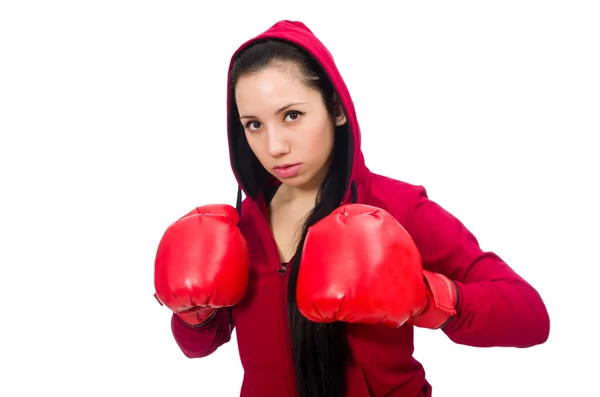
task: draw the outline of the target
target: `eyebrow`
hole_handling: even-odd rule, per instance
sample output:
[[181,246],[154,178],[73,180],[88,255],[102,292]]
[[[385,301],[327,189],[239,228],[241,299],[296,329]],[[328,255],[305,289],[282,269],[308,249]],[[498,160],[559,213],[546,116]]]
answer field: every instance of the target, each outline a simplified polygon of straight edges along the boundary
[[[291,103],[282,107],[275,112],[275,116],[276,115],[280,113],[288,108],[293,106],[298,105],[306,104],[306,102],[299,102],[295,103]],[[256,116],[248,115],[243,115],[239,117],[241,118],[239,119],[250,118],[257,118]]]

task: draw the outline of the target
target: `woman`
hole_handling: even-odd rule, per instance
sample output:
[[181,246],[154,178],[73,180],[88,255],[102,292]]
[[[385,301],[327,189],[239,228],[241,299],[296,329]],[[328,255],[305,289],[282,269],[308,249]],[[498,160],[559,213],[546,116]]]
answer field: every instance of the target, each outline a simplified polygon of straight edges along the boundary
[[[228,131],[232,169],[239,184],[237,212],[227,205],[200,206],[169,227],[158,248],[155,275],[157,298],[174,311],[171,331],[186,357],[206,357],[229,340],[235,326],[244,376],[241,397],[276,396],[298,396],[303,397],[432,396],[422,365],[412,357],[414,326],[441,330],[455,343],[483,347],[526,347],[544,343],[549,335],[549,315],[539,294],[494,253],[482,251],[473,235],[457,219],[427,197],[425,188],[371,173],[366,166],[360,148],[360,131],[350,95],[327,49],[302,22],[280,21],[262,34],[243,44],[231,59],[228,86]],[[247,196],[241,203],[241,190]]]

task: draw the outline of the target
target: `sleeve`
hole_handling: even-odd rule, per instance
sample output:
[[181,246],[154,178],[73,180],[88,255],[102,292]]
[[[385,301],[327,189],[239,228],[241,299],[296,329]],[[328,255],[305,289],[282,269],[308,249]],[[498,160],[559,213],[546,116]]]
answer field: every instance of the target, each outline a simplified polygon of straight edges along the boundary
[[230,341],[233,328],[229,310],[218,310],[216,314],[207,324],[195,327],[187,325],[174,314],[172,315],[171,326],[173,335],[176,342],[186,357],[191,358],[198,358],[205,357],[216,351],[218,347]]
[[406,226],[421,254],[424,269],[444,275],[455,283],[457,292],[456,313],[441,329],[455,343],[478,347],[528,347],[544,343],[549,336],[550,322],[546,307],[538,292],[512,269],[496,253],[483,251],[474,235],[455,217],[436,203],[429,199],[424,188],[419,185],[417,196],[411,204],[406,222]]

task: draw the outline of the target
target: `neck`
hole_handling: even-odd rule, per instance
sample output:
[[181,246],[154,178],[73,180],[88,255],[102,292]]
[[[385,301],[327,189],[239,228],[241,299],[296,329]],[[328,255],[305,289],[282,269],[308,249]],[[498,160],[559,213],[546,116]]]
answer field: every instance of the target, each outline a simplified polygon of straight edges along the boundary
[[318,192],[319,187],[291,187],[286,185],[282,185],[278,190],[277,194],[280,202],[311,202],[314,206]]
[[317,196],[327,174],[329,166],[325,166],[320,173],[313,178],[311,182],[305,185],[293,187],[283,185],[280,189],[285,201],[299,201],[305,202],[310,201],[314,205],[316,202]]

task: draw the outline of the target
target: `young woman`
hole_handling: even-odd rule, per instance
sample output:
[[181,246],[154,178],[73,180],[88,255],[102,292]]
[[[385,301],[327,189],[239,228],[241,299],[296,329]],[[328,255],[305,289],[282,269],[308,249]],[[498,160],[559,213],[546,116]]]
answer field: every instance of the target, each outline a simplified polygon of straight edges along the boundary
[[455,343],[483,347],[497,346],[526,347],[544,343],[549,335],[549,316],[538,292],[494,253],[481,251],[476,239],[459,220],[428,198],[424,188],[369,172],[361,152],[360,130],[351,98],[330,53],[303,23],[282,20],[263,33],[240,46],[231,59],[228,84],[228,134],[232,168],[239,184],[237,209],[221,204],[198,207],[169,227],[159,245],[155,267],[156,297],[174,312],[171,323],[174,338],[187,358],[206,357],[229,340],[235,326],[244,376],[241,397],[286,396],[315,397],[432,396],[432,391],[420,363],[412,357],[414,326],[441,330]]

